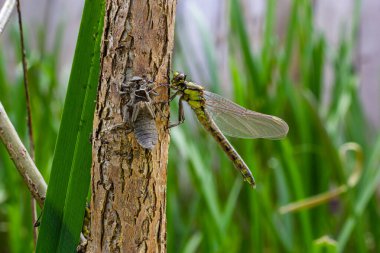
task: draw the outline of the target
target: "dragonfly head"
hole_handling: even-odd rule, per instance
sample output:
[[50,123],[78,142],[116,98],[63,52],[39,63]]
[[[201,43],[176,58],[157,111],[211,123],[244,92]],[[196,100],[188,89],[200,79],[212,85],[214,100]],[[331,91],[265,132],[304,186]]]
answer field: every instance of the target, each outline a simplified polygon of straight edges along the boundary
[[180,89],[185,86],[186,76],[185,74],[181,72],[175,71],[173,74],[173,76],[171,84],[171,88],[176,90]]

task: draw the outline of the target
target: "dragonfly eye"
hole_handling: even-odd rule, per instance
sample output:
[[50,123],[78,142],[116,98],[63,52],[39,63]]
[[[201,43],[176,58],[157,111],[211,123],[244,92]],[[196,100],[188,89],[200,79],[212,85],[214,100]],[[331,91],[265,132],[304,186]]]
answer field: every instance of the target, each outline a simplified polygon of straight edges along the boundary
[[183,73],[179,72],[175,72],[173,75],[173,83],[179,84],[184,82],[186,79],[186,75]]

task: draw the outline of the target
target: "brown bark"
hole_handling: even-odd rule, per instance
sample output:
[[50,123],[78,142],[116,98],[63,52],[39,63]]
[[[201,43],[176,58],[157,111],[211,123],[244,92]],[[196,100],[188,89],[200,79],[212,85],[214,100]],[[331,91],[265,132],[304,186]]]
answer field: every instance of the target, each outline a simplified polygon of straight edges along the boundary
[[[168,156],[169,137],[167,127],[169,114],[168,105],[156,103],[156,123],[158,131],[158,142],[152,151],[144,149],[138,145],[133,133],[127,134],[125,129],[112,131],[106,130],[122,122],[120,85],[134,76],[141,76],[145,75],[157,84],[168,82],[174,35],[175,0],[106,0],[106,6],[104,30],[102,46],[102,56],[101,73],[96,110],[94,120],[91,213],[91,236],[87,248],[88,252],[166,252],[166,171]],[[156,101],[164,101],[168,99],[168,88],[160,88]]]

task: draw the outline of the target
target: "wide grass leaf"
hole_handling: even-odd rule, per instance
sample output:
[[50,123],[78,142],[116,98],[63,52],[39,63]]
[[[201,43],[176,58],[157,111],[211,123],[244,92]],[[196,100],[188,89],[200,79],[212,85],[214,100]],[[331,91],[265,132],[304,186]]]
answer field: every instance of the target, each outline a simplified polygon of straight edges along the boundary
[[98,80],[100,57],[99,53],[100,39],[102,29],[104,0],[87,0],[85,4],[71,73],[59,132],[54,155],[51,174],[42,219],[39,239],[37,243],[37,252],[73,252],[78,242],[84,214],[85,203],[90,180],[91,146],[89,139],[91,134],[93,113],[95,106],[96,88]]

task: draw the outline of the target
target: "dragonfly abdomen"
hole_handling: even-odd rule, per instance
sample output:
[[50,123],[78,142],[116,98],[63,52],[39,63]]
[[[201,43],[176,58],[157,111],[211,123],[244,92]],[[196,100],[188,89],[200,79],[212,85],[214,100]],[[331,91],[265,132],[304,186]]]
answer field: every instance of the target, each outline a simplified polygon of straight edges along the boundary
[[234,165],[236,169],[240,171],[242,175],[244,180],[248,182],[251,186],[255,187],[255,181],[253,176],[251,172],[248,167],[240,156],[227,139],[222,133],[217,126],[208,113],[204,109],[200,108],[194,110],[196,114],[198,119],[205,129],[211,134],[227,155]]

